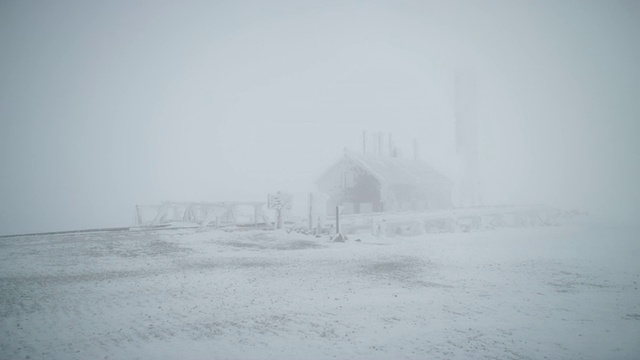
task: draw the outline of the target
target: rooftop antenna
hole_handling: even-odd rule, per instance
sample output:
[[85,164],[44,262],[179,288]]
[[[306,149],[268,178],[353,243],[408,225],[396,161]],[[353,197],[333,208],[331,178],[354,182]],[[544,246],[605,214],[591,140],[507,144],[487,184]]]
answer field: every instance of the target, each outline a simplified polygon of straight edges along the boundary
[[366,147],[367,137],[366,131],[363,130],[362,135],[362,150],[364,155],[366,155],[367,151]]
[[376,132],[372,132],[371,134],[372,140],[372,152],[373,156],[377,156],[378,154],[378,145],[377,134]]

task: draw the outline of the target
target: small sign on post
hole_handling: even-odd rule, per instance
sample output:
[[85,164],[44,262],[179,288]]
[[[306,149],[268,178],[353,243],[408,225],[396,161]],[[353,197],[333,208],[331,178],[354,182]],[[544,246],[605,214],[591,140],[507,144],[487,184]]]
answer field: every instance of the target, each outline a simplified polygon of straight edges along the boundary
[[276,214],[277,218],[276,223],[276,229],[281,229],[283,224],[282,213],[282,209],[291,209],[292,200],[293,196],[290,194],[278,191],[277,193],[273,194],[268,194],[268,208],[276,210]]

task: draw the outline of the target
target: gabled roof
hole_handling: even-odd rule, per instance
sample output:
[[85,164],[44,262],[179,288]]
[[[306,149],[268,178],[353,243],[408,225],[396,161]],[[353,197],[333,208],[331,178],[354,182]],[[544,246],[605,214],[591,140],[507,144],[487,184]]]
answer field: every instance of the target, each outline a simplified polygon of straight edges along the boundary
[[434,169],[424,162],[411,159],[392,157],[383,157],[372,155],[367,155],[345,150],[345,157],[365,169],[382,183],[389,185],[415,185],[438,184],[448,184],[452,182],[449,179]]

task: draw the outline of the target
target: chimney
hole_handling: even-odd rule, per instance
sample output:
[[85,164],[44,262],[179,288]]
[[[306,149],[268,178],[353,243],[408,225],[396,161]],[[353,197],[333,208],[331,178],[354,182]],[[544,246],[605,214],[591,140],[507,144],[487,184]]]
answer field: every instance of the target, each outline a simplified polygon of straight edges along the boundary
[[413,148],[414,160],[417,161],[419,160],[419,149],[417,139],[414,138],[413,141]]
[[383,149],[383,134],[382,132],[378,132],[378,143],[379,141],[378,148],[378,156],[381,157],[382,157],[384,152]]
[[366,136],[366,131],[363,131],[362,134],[362,147],[363,153],[365,156],[367,152],[366,145],[367,141]]
[[376,132],[372,132],[371,134],[372,142],[372,154],[373,156],[377,156],[378,154],[378,147],[377,134]]

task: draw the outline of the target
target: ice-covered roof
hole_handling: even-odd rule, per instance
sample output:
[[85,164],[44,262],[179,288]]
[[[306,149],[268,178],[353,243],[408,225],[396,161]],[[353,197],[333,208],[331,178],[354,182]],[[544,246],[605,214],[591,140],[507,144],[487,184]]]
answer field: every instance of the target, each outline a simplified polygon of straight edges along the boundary
[[351,151],[345,151],[345,157],[359,165],[365,169],[380,181],[388,184],[415,185],[421,185],[439,183],[450,183],[449,179],[434,169],[424,162],[417,160],[394,157],[382,157],[373,155],[356,153]]

